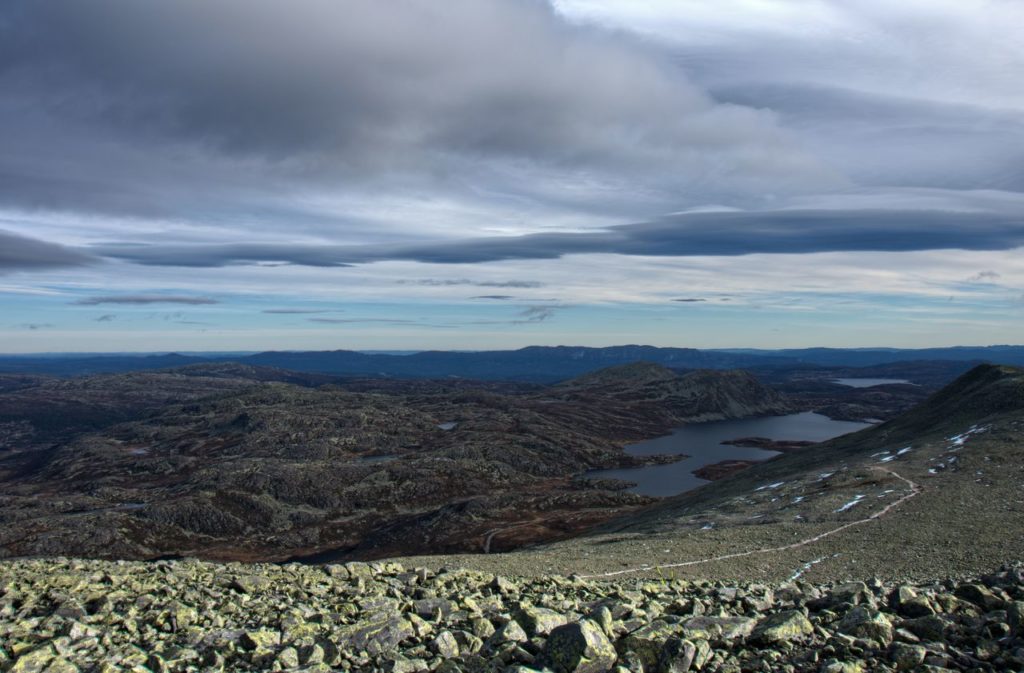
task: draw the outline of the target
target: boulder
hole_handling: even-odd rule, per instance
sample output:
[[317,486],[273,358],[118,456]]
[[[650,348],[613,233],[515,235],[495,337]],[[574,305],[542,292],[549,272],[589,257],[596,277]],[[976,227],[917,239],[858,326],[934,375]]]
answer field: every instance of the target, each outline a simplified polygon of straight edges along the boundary
[[791,610],[774,614],[760,621],[752,632],[751,637],[755,642],[766,644],[772,644],[800,639],[813,633],[813,626],[804,614],[798,610]]
[[874,641],[882,646],[888,646],[893,640],[893,626],[889,619],[879,611],[861,605],[854,608],[847,613],[837,626],[840,632],[856,637]]
[[565,624],[569,621],[568,617],[551,609],[529,606],[525,606],[517,613],[517,619],[528,635],[532,636],[549,634],[556,628]]
[[415,633],[411,624],[408,620],[402,617],[393,617],[384,620],[371,623],[361,623],[341,628],[336,635],[336,645],[343,651],[357,652],[364,651],[371,656],[393,651],[402,641],[413,637]]
[[618,643],[619,653],[629,652],[633,654],[642,662],[645,667],[652,667],[656,666],[665,643],[671,638],[679,636],[682,631],[682,626],[678,624],[671,624],[663,620],[656,620],[630,633]]
[[601,626],[595,622],[587,619],[559,626],[551,632],[545,644],[545,657],[550,667],[557,673],[604,673],[611,670],[616,663],[617,655],[615,648],[609,640]]

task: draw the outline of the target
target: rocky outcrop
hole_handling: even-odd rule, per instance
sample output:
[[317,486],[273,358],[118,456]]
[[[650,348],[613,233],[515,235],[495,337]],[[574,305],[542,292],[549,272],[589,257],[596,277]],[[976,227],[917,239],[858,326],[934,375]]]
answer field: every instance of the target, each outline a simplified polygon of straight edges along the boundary
[[[840,585],[717,583],[673,580],[603,583],[551,576],[527,581],[462,570],[407,569],[393,562],[320,566],[212,564],[193,561],[145,563],[41,560],[0,563],[0,669],[9,673],[97,671],[348,671],[459,672],[654,673],[779,671],[791,673],[869,671],[976,671],[1021,670],[1024,660],[1024,570],[1011,566],[985,577],[912,586],[869,582]],[[921,618],[921,604],[932,613]]]
[[671,423],[677,424],[780,414],[792,411],[793,407],[783,396],[761,383],[751,373],[740,371],[698,370],[682,374],[662,366],[650,363],[640,362],[594,372],[553,387],[553,391],[568,399],[585,400],[598,405],[600,399],[626,401],[634,405],[655,405],[671,418]]

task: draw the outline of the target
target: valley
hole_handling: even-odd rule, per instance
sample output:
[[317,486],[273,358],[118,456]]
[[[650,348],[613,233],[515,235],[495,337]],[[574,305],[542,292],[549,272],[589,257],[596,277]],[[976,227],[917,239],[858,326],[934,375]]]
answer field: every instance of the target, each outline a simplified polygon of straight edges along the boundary
[[[2,548],[5,556],[65,553],[88,556],[143,558],[190,555],[216,559],[365,558],[431,551],[494,551],[570,536],[613,516],[652,503],[651,498],[631,493],[616,481],[587,479],[586,470],[636,466],[678,460],[668,455],[633,456],[621,451],[624,444],[663,433],[682,423],[788,412],[791,403],[746,373],[702,371],[680,374],[656,365],[634,364],[599,372],[548,387],[434,382],[359,381],[300,386],[285,372],[218,366],[45,382],[10,391],[0,403],[10,438],[2,458]],[[78,417],[96,409],[91,428]]]
[[[3,434],[0,553],[8,557],[60,554],[105,558],[196,557],[221,560],[298,560],[318,562],[444,553],[494,554],[587,536],[634,517],[642,521],[681,499],[731,491],[733,481],[814,455],[829,465],[835,458],[828,439],[898,416],[905,406],[934,390],[934,380],[858,388],[833,383],[837,371],[773,370],[769,373],[722,370],[679,371],[646,362],[601,369],[555,384],[349,378],[225,363],[188,365],[177,369],[68,378],[8,374],[0,400],[0,430]],[[752,485],[752,495],[691,515],[683,530],[747,535],[745,521],[761,525],[778,516],[761,505],[797,499],[792,479],[778,489]],[[816,487],[842,493],[846,482],[838,479]],[[697,488],[715,478],[715,489]]]

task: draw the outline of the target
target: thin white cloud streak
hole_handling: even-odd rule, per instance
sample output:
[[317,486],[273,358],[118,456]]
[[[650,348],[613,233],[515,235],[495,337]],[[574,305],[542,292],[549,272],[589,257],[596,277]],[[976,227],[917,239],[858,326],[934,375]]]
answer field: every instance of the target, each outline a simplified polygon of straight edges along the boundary
[[[834,294],[866,295],[865,305],[875,305],[877,297],[939,299],[952,296],[974,301],[983,298],[995,301],[1015,299],[1024,287],[1024,257],[1019,250],[1000,251],[933,251],[910,253],[824,253],[809,255],[755,255],[739,258],[691,257],[684,259],[657,257],[638,258],[615,255],[579,255],[557,260],[505,261],[472,267],[471,280],[480,284],[501,284],[513,279],[528,279],[542,286],[515,288],[516,302],[528,304],[551,302],[592,305],[670,305],[679,296],[717,298],[712,304],[725,308],[761,303],[768,297],[804,293],[811,304],[818,295],[823,306],[832,306]],[[114,274],[141,292],[149,293],[174,288],[175,293],[204,293],[215,284],[223,303],[217,310],[245,313],[244,304],[253,304],[260,309],[301,298],[342,308],[352,304],[475,304],[479,289],[461,283],[468,278],[466,266],[426,265],[413,262],[386,262],[357,268],[325,269],[307,267],[192,269],[185,276],[172,267],[139,267],[113,262]],[[82,286],[95,286],[96,295],[120,289],[105,273],[84,270],[63,272],[49,279],[59,291],[66,287],[80,294]],[[965,283],[966,279],[984,269],[1000,273],[997,282],[985,285]],[[431,278],[438,284],[398,282]],[[675,304],[671,306],[683,311],[690,307]],[[728,303],[719,299],[730,294]]]
[[731,77],[742,80],[752,76],[765,76],[775,81],[842,82],[844,86],[881,94],[916,97],[938,102],[1006,108],[1024,107],[1024,92],[1018,84],[1024,60],[1019,27],[1024,24],[1024,5],[1013,0],[909,0],[897,4],[883,0],[759,0],[756,4],[742,0],[724,0],[711,4],[697,0],[652,0],[640,3],[629,0],[557,0],[556,4],[567,17],[643,32],[689,56],[694,71],[708,70],[723,78],[740,59],[754,70],[732,70]]

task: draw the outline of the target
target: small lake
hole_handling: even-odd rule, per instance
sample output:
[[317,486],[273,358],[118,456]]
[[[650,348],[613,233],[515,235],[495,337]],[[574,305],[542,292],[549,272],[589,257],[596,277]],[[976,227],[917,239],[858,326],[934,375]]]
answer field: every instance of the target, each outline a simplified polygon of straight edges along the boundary
[[910,380],[900,379],[870,378],[838,378],[832,380],[833,383],[856,388],[864,388],[890,384],[911,384]]
[[867,423],[832,420],[825,416],[809,412],[797,414],[691,424],[674,430],[671,434],[627,446],[624,450],[631,455],[682,454],[689,456],[677,463],[630,468],[589,471],[586,476],[590,478],[613,478],[637,483],[629,491],[648,496],[671,496],[696,488],[709,482],[696,476],[691,472],[705,466],[727,460],[743,460],[762,461],[777,456],[779,452],[750,447],[726,445],[721,442],[747,437],[764,437],[777,440],[812,441],[819,442],[869,427]]

